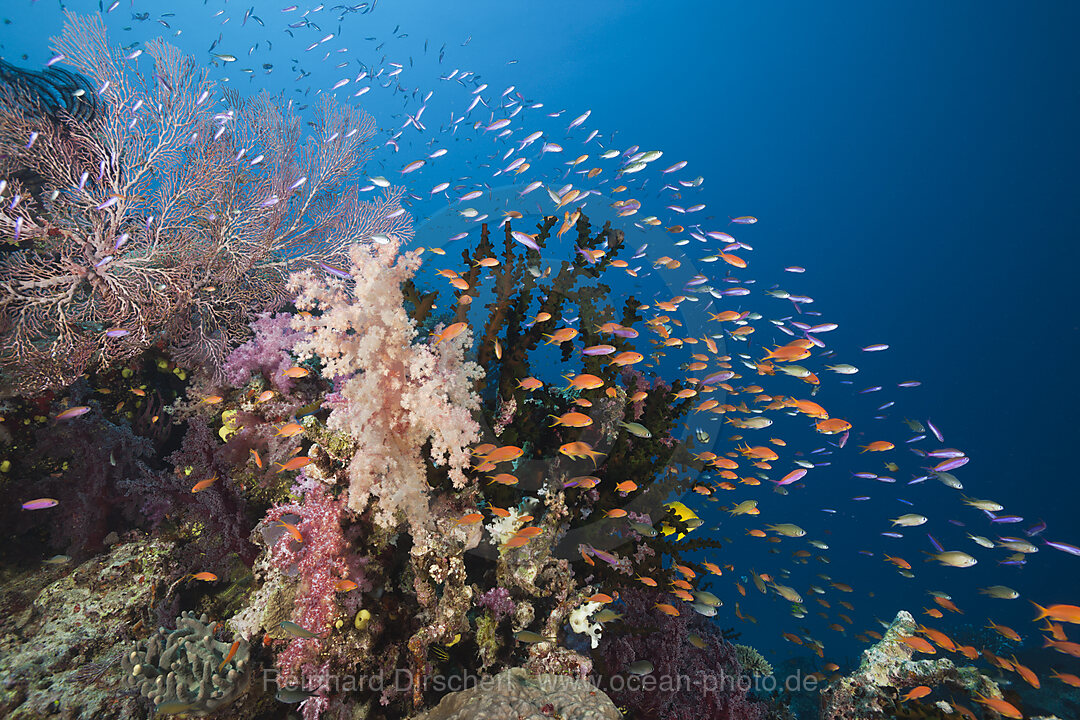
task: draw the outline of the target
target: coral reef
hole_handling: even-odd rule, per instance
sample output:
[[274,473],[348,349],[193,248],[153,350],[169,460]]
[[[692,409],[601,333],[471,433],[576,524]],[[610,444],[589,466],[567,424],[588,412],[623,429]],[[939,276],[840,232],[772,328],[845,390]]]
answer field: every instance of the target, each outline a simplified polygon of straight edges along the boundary
[[159,712],[197,716],[209,715],[231,704],[246,691],[252,673],[248,643],[240,638],[231,644],[215,640],[206,615],[197,618],[189,611],[177,618],[176,629],[171,631],[161,628],[132,651],[121,658],[125,683],[128,687],[137,688],[142,696],[148,698]]
[[434,708],[411,719],[414,720],[507,720],[512,717],[521,720],[549,720],[556,718],[579,720],[620,720],[623,716],[608,696],[587,681],[558,675],[535,675],[514,667],[494,676],[485,676],[478,679],[476,687],[449,694]]
[[948,658],[913,660],[915,649],[903,642],[903,638],[915,636],[918,626],[911,614],[906,611],[899,611],[880,641],[863,652],[859,668],[853,673],[831,684],[821,692],[821,720],[869,720],[893,717],[902,689],[921,685],[947,687],[965,696],[975,693],[992,698],[1002,698],[1002,693],[996,684],[973,667],[958,667]]

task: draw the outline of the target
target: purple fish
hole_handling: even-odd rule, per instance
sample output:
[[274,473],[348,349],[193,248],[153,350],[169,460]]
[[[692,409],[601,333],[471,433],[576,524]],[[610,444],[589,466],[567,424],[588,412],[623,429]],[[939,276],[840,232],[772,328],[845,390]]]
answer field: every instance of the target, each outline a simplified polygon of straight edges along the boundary
[[618,560],[612,555],[604,551],[597,549],[594,547],[590,546],[590,551],[598,558],[610,565],[618,565]]
[[887,344],[872,344],[862,348],[862,351],[869,352],[875,352],[887,350],[890,346]]
[[860,391],[859,390],[860,394],[865,394],[875,392],[882,390],[882,386],[873,386],[864,389]]
[[930,429],[936,438],[939,442],[943,442],[943,436],[940,430],[928,419],[926,424]]
[[116,338],[126,336],[131,332],[129,330],[120,328],[114,328],[106,331],[105,336],[111,338]]
[[959,457],[952,459],[943,461],[932,468],[933,471],[942,472],[947,472],[967,464],[971,459],[967,457]]
[[933,546],[937,552],[941,553],[945,552],[943,546],[931,535],[927,532],[927,536]]
[[1038,536],[1047,529],[1047,525],[1045,522],[1040,520],[1039,522],[1029,528],[1025,529],[1024,533],[1030,537]]
[[857,472],[852,475],[857,478],[866,479],[873,479],[877,477],[877,473],[867,472]]
[[996,523],[1016,523],[1023,522],[1023,517],[1019,516],[1011,515],[1004,516],[998,516],[991,519],[991,522]]
[[351,279],[351,275],[343,269],[320,262],[319,267],[329,274],[345,279]]
[[1044,541],[1044,544],[1053,548],[1073,555],[1080,556],[1080,548],[1066,543],[1049,541]]
[[965,453],[959,450],[951,448],[944,448],[942,449],[930,451],[926,453],[927,456],[937,458],[954,458],[963,457]]
[[523,232],[517,231],[516,230],[511,232],[513,239],[529,248],[539,252],[540,248],[533,238],[533,237]]
[[806,475],[808,471],[804,468],[800,468],[789,473],[779,481],[775,481],[777,486],[782,486],[791,484],[798,481]]
[[900,533],[894,532],[882,532],[881,535],[885,537],[894,538],[901,538],[904,536]]
[[54,419],[57,421],[67,420],[78,417],[90,411],[90,406],[74,406],[76,407],[71,407],[59,413]]
[[51,498],[40,498],[34,500],[28,501],[22,504],[22,509],[27,510],[34,510],[45,509],[57,506],[60,502],[58,500]]
[[907,382],[902,382],[898,384],[898,388],[910,388],[917,387],[921,385],[921,381],[905,381]]

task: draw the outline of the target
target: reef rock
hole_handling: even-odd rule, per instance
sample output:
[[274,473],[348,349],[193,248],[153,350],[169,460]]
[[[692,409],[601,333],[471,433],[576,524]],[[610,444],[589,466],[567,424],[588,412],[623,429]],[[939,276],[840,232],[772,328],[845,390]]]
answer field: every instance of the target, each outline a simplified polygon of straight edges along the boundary
[[548,720],[559,717],[577,720],[621,720],[622,715],[608,696],[588,682],[561,675],[533,675],[522,669],[514,668],[493,676],[483,676],[474,687],[447,695],[435,708],[411,720]]
[[72,569],[70,565],[48,565],[15,574],[4,574],[0,599],[0,717],[10,720],[49,717],[71,719],[103,720],[144,716],[145,711],[136,697],[123,693],[120,687],[120,656],[129,646],[132,627],[152,600],[153,588],[165,583],[175,545],[162,540],[143,539],[115,545],[108,554],[97,556]]
[[901,639],[916,635],[917,623],[908,611],[900,611],[879,642],[863,652],[859,668],[852,674],[839,680],[823,690],[821,694],[821,720],[871,720],[894,717],[896,704],[903,690],[922,685],[933,687],[941,685],[966,693],[978,692],[985,696],[1001,698],[1002,694],[995,682],[980,674],[975,667],[957,667],[949,658],[913,660],[914,650]]

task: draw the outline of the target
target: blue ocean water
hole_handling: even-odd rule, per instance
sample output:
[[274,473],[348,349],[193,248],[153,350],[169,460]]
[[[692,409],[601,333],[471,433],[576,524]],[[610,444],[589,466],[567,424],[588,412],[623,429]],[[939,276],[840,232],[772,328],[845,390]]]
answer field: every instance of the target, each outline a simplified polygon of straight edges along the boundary
[[[104,16],[113,39],[125,46],[160,35],[214,68],[214,77],[245,94],[270,89],[304,107],[361,68],[402,71],[392,84],[353,98],[357,80],[334,92],[341,101],[365,108],[380,126],[367,172],[408,186],[419,245],[453,248],[448,237],[471,228],[457,213],[464,205],[430,190],[443,181],[463,192],[487,182],[498,200],[472,203],[497,221],[503,208],[547,202],[543,187],[518,200],[522,183],[492,176],[509,161],[489,133],[471,126],[501,117],[489,108],[506,88],[544,107],[514,126],[514,143],[535,126],[564,150],[535,160],[534,175],[551,187],[574,182],[567,160],[631,146],[664,151],[656,167],[687,161],[675,177],[703,176],[701,186],[673,197],[656,170],[638,197],[646,206],[638,217],[621,220],[632,248],[649,242],[649,257],[693,251],[698,242],[675,248],[662,228],[632,224],[643,215],[657,214],[665,226],[682,220],[665,205],[705,203],[695,220],[752,246],[753,304],[730,297],[722,307],[797,319],[802,309],[822,313],[802,320],[840,325],[826,339],[839,361],[856,364],[858,375],[824,377],[819,402],[856,425],[843,460],[816,469],[785,498],[762,491],[760,523],[702,506],[702,519],[730,541],[736,570],[710,586],[728,597],[724,622],[773,659],[795,651],[779,634],[805,627],[836,657],[851,657],[866,644],[826,628],[805,590],[809,617],[792,619],[789,602],[756,602],[750,570],[776,573],[777,556],[744,532],[765,522],[794,522],[828,545],[828,562],[792,568],[799,587],[828,583],[818,573],[852,586],[853,629],[933,605],[927,590],[948,591],[977,627],[986,616],[1011,627],[1029,627],[1031,605],[981,598],[974,589],[1003,584],[1040,603],[1074,603],[1080,594],[1073,557],[1043,545],[1022,567],[1000,565],[1004,552],[984,553],[974,569],[924,567],[922,552],[933,550],[925,531],[962,541],[966,532],[994,538],[1046,521],[1045,539],[1080,545],[1071,470],[1077,430],[1070,410],[1080,401],[1074,366],[1080,335],[1074,300],[1077,251],[1080,99],[1073,82],[1080,68],[1071,40],[1080,8],[1070,1],[1027,6],[1004,2],[646,3],[380,1],[370,10],[344,13],[315,3],[284,13],[285,3],[180,3],[123,2]],[[994,499],[1024,522],[997,526],[937,481],[906,485],[919,465],[895,430],[901,416],[933,424],[972,461],[957,472],[967,496]],[[61,4],[38,0],[5,6],[0,55],[10,62],[36,68],[51,59],[47,39],[61,29]],[[880,457],[849,452],[875,439],[895,442],[906,463],[894,486],[850,477],[853,470],[887,474]],[[611,295],[678,293],[682,288],[627,276]],[[895,540],[887,519],[911,511],[931,518]],[[726,349],[753,354],[790,339],[778,333]],[[814,300],[799,306],[755,291],[774,285]],[[803,424],[785,429],[807,447],[830,447]],[[906,557],[917,579],[900,578],[881,554]],[[444,146],[446,156],[406,175],[402,168]],[[109,7],[82,1],[62,5],[79,13],[103,12]],[[455,126],[482,84],[485,102]],[[756,624],[729,615],[739,601]],[[465,84],[445,78],[455,70],[473,72]],[[713,423],[714,442],[737,431]],[[615,214],[597,198],[594,220]],[[729,217],[757,216],[755,225],[731,225]],[[870,419],[890,400],[889,422]],[[891,346],[878,354],[858,350],[876,342]],[[745,600],[733,594],[732,580],[749,589]],[[422,130],[407,122],[423,105]],[[566,126],[588,110],[588,118],[572,132]]]

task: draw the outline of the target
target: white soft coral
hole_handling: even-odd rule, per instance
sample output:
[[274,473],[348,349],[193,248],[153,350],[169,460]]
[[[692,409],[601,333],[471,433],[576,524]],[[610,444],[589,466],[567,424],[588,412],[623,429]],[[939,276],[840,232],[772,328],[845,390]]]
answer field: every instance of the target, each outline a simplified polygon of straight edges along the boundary
[[396,515],[400,510],[416,532],[429,524],[428,485],[422,448],[430,441],[430,461],[437,466],[446,465],[455,487],[466,486],[464,470],[469,461],[469,447],[479,439],[479,426],[472,414],[481,406],[472,384],[483,372],[477,364],[463,358],[472,336],[467,332],[437,346],[417,340],[417,330],[406,312],[401,284],[415,273],[421,262],[417,252],[398,254],[396,241],[385,245],[355,246],[351,249],[353,288],[339,278],[325,277],[311,270],[292,275],[289,288],[298,292],[296,307],[319,313],[295,317],[293,326],[311,333],[294,351],[303,358],[317,355],[325,364],[324,375],[347,377],[340,394],[344,401],[333,408],[327,424],[333,429],[344,432],[356,440],[358,449],[349,466],[349,508],[360,512],[374,495],[378,502],[377,522],[389,528],[397,524]]

